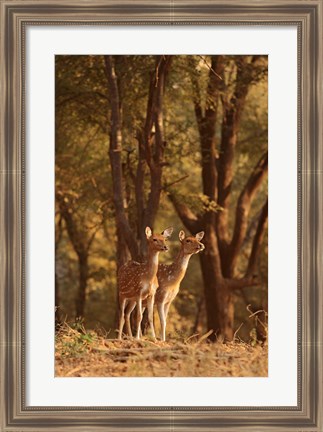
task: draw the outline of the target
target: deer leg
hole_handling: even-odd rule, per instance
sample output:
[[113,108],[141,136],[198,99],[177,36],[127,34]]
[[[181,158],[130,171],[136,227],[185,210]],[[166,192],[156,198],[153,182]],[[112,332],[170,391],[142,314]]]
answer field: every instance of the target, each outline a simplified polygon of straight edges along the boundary
[[148,317],[148,319],[152,334],[153,338],[156,339],[154,327],[153,317],[154,299],[154,295],[151,295],[153,296],[147,298]]
[[132,333],[130,319],[131,314],[136,305],[136,302],[131,300],[126,309],[125,316],[126,328],[127,334],[131,337],[132,337]]
[[167,320],[169,309],[171,302],[167,302],[169,303],[164,304],[164,312],[165,326],[165,330],[164,335],[165,333],[165,339],[163,340],[166,340],[166,334]]
[[[144,337],[143,336],[142,327],[140,324],[140,338]],[[145,306],[142,306],[142,317],[144,313],[146,308]]]
[[118,339],[121,340],[122,338],[122,333],[125,321],[124,314],[126,303],[126,299],[122,299],[121,304],[120,302],[119,317],[119,330]]
[[140,339],[140,337],[141,327],[140,329],[142,318],[142,299],[140,296],[139,299],[137,301],[137,325],[136,338],[139,339]]
[[164,305],[163,303],[159,303],[157,306],[159,316],[161,327],[161,340],[164,341],[166,340],[166,321],[165,316]]

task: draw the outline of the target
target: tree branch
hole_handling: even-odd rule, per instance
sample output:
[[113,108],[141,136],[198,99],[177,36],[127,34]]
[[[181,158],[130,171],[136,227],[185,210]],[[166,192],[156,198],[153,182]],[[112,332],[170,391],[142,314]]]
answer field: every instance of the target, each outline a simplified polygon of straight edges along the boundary
[[193,101],[195,113],[196,118],[198,126],[200,125],[203,118],[202,111],[201,99],[200,88],[198,79],[196,75],[196,65],[193,57],[189,56],[188,63],[189,61],[190,69],[191,72],[190,76],[192,84],[193,94]]
[[[147,163],[150,170],[150,180],[151,182],[146,211],[145,219],[147,226],[153,226],[155,221],[160,199],[160,195],[162,188],[162,165],[164,154],[164,131],[163,108],[163,99],[165,88],[166,75],[171,62],[171,56],[157,56],[156,60],[155,75],[151,81],[150,91],[151,93],[149,99],[151,103],[148,103],[147,117],[155,126],[155,132],[154,139],[151,138],[151,129],[149,133],[149,140],[147,134],[145,140]],[[149,132],[147,128],[146,133]]]
[[256,268],[257,260],[259,256],[259,252],[264,236],[268,218],[268,197],[262,209],[261,213],[259,217],[257,229],[253,240],[252,249],[250,254],[246,276],[251,276],[256,273]]
[[237,203],[235,224],[232,239],[230,246],[230,266],[231,270],[234,268],[238,254],[246,234],[247,230],[248,217],[249,215],[251,204],[263,180],[267,173],[268,167],[268,152],[266,151],[262,156],[255,167],[248,180],[240,195]]
[[241,290],[241,289],[253,286],[260,286],[259,280],[255,277],[243,277],[245,278],[237,279],[228,279],[227,282],[228,285],[231,290]]
[[109,100],[108,96],[100,92],[96,91],[85,91],[81,92],[75,93],[74,94],[71,92],[67,94],[65,91],[63,97],[58,96],[56,100],[56,107],[60,107],[60,106],[68,104],[70,101],[74,101],[85,96],[87,98],[91,97],[96,96],[102,99],[109,101]]
[[75,251],[78,256],[82,256],[88,253],[87,245],[88,243],[88,234],[83,228],[83,224],[79,224],[75,217],[75,213],[72,209],[70,203],[68,199],[61,191],[56,191],[56,198],[60,211],[60,213],[65,222],[68,236]]
[[188,178],[189,176],[189,174],[187,174],[181,177],[176,180],[169,183],[166,183],[164,184],[162,189],[164,190],[168,190],[167,189],[175,184],[176,184]]
[[130,227],[124,208],[123,178],[121,157],[122,143],[122,136],[121,129],[122,123],[121,119],[119,93],[116,73],[115,69],[113,56],[105,56],[106,75],[108,80],[111,108],[111,119],[110,142],[110,146],[109,153],[111,166],[113,187],[113,197],[116,214],[116,219],[117,231],[119,235],[123,235],[132,257],[132,258],[137,259],[138,255],[138,247],[133,232]]
[[[141,256],[145,255],[146,247],[146,239],[143,227],[148,226],[153,227],[158,209],[162,187],[162,173],[165,142],[164,141],[163,106],[163,97],[165,89],[165,78],[171,62],[171,56],[161,56],[156,56],[155,66],[154,70],[150,75],[150,81],[145,121],[141,130],[137,132],[138,146],[138,160],[135,184],[136,203],[138,220],[138,236],[140,240],[140,250]],[[150,174],[150,189],[147,201],[145,203],[144,183],[146,168],[146,164],[148,165]],[[155,125],[155,132],[152,132]]]
[[212,56],[209,71],[208,83],[206,91],[205,113],[203,117],[202,113],[200,92],[197,78],[194,73],[191,76],[193,91],[193,99],[195,110],[196,119],[200,136],[202,163],[202,171],[203,193],[208,196],[210,200],[217,201],[217,172],[215,160],[215,141],[214,143],[218,104],[218,99],[221,83],[220,77],[224,68],[223,60],[222,56]]
[[56,251],[59,243],[60,243],[62,236],[63,231],[62,228],[62,222],[63,220],[62,215],[59,211],[59,218],[57,223],[55,227],[55,249]]
[[[143,134],[138,130],[137,140],[138,138],[138,157],[137,168],[134,183],[135,181],[135,191],[137,214],[137,235],[142,244],[145,241],[143,233],[144,218],[145,202],[144,185],[144,181],[146,169],[146,165],[145,150],[143,140]],[[144,245],[140,244],[140,249],[142,249]]]
[[255,61],[254,57],[249,63],[246,56],[237,56],[236,61],[236,67],[237,71],[235,88],[230,101],[223,101],[223,115],[221,136],[220,157],[218,164],[218,203],[224,210],[216,215],[216,224],[217,234],[221,244],[229,245],[228,224],[228,210],[230,202],[230,197],[233,178],[233,165],[235,149],[237,141],[237,137],[241,116],[245,103],[246,98],[255,74]]
[[87,245],[87,251],[89,251],[92,244],[98,231],[99,231],[102,225],[102,221],[93,231],[88,240]]
[[209,65],[206,60],[202,55],[198,55],[199,58],[202,59],[202,60],[207,67],[215,76],[221,80],[223,80],[223,78],[212,68],[213,67]]
[[184,225],[191,233],[195,233],[198,232],[201,227],[201,221],[186,204],[182,203],[181,203],[177,200],[173,194],[169,193],[168,196],[174,207],[177,213]]
[[145,151],[145,155],[147,163],[150,169],[152,169],[152,152],[151,150],[152,136],[153,116],[155,108],[155,99],[156,95],[155,84],[155,80],[152,73],[151,75],[147,106],[145,123],[143,129],[142,140],[144,147]]

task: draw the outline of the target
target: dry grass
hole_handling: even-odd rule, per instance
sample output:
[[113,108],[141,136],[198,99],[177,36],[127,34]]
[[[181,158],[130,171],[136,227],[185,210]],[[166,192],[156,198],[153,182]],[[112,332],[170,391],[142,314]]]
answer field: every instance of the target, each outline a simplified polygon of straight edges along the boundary
[[242,342],[224,343],[209,343],[206,338],[197,335],[185,340],[177,340],[166,342],[155,342],[145,339],[140,341],[127,339],[121,341],[109,339],[92,331],[88,332],[82,327],[75,329],[65,324],[56,337],[55,375],[61,377],[180,377],[263,377],[268,375],[268,351],[267,346],[252,346]]

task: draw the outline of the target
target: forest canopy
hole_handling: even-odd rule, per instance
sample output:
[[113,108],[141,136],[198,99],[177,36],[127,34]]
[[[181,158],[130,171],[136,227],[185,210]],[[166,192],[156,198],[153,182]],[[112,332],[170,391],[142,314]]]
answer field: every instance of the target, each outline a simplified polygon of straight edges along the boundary
[[159,232],[171,225],[175,230],[169,242],[170,252],[160,255],[160,262],[173,262],[179,248],[178,232],[182,230],[193,235],[203,230],[205,250],[191,259],[179,292],[171,308],[167,332],[189,336],[197,332],[213,331],[210,337],[232,340],[237,329],[244,340],[260,340],[266,336],[253,311],[262,311],[261,322],[266,321],[267,311],[268,249],[267,242],[268,194],[267,180],[268,160],[268,57],[259,55],[234,56],[230,55],[91,56],[59,55],[55,57],[55,92],[56,114],[55,160],[56,182],[55,246],[56,250],[55,285],[56,323],[81,319],[91,328],[104,328],[113,339],[117,325],[117,269],[130,259],[142,261],[146,255],[145,226]]

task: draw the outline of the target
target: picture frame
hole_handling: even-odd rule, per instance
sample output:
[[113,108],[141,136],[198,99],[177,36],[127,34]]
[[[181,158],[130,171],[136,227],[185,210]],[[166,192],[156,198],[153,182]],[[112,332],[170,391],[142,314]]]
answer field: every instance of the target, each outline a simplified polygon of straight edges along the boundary
[[[323,5],[321,0],[229,1],[225,4],[217,0],[198,2],[177,0],[166,3],[158,1],[118,2],[99,0],[95,2],[65,1],[1,0],[1,81],[0,214],[1,288],[0,317],[0,385],[1,403],[0,407],[1,431],[86,430],[152,430],[156,431],[225,430],[237,431],[246,429],[264,431],[322,431],[322,395],[323,348],[322,327],[322,262],[323,245],[322,238],[323,190],[322,186],[323,156],[322,123],[322,55]],[[25,248],[25,202],[28,198],[25,193],[25,129],[26,115],[24,97],[27,90],[25,84],[25,33],[27,25],[94,25],[159,25],[163,26],[190,25],[242,25],[297,26],[298,36],[298,142],[299,146],[298,179],[299,207],[298,236],[298,402],[296,407],[190,407],[84,407],[52,406],[42,407],[26,405],[26,391],[27,379],[25,367],[26,336],[25,331],[26,274],[25,259],[28,252]]]

